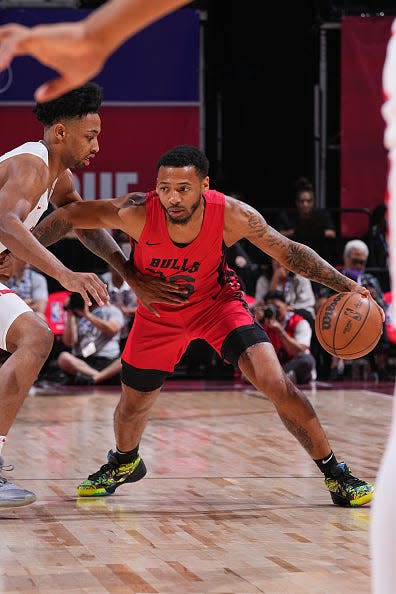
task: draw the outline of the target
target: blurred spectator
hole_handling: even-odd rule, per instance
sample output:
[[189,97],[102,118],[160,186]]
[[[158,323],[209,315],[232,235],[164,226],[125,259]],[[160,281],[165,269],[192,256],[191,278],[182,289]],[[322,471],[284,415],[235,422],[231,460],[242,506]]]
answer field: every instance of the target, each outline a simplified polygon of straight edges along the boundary
[[119,383],[120,332],[124,324],[124,317],[119,308],[111,304],[102,306],[93,305],[90,309],[85,305],[80,295],[73,292],[66,301],[64,306],[68,313],[62,338],[65,345],[70,348],[71,352],[65,351],[61,352],[57,361],[60,369],[71,377],[70,383],[78,385],[89,385],[103,383]]
[[[315,296],[313,292],[311,281],[300,275],[289,271],[275,259],[272,258],[270,270],[266,273],[262,274],[257,280],[255,292],[256,303],[262,303],[268,291],[278,290],[283,294],[288,305],[305,317],[312,323],[315,316]],[[304,315],[306,311],[308,315]]]
[[386,292],[390,290],[389,275],[389,252],[387,236],[387,208],[386,204],[380,204],[372,211],[371,223],[369,231],[367,235],[367,241],[370,251],[368,262],[368,266],[382,269],[375,272],[381,285],[382,291]]
[[308,321],[298,314],[290,310],[282,292],[273,289],[266,294],[264,306],[256,306],[255,312],[257,321],[262,325],[268,336],[286,373],[294,383],[306,384],[316,377],[315,368],[315,360],[310,351],[310,345],[312,334],[312,328]]
[[336,234],[335,225],[329,212],[325,209],[317,209],[315,206],[315,198],[312,184],[307,178],[301,177],[295,183],[295,211],[283,210],[280,214],[277,227],[282,234],[294,240],[302,243],[312,248],[330,263],[334,264],[336,257]]
[[[256,282],[260,272],[259,262],[256,257],[255,246],[243,238],[227,248],[226,257],[227,263],[236,273],[240,281],[241,287],[245,294],[254,297]],[[244,194],[237,191],[227,192],[227,195],[244,202],[246,201]],[[257,253],[261,253],[260,261],[262,260],[263,252],[257,249]]]
[[120,332],[120,347],[122,352],[127,338],[132,325],[137,306],[137,298],[135,293],[118,272],[109,264],[108,266],[109,271],[101,275],[102,280],[106,283],[110,299],[110,303],[120,309],[124,317],[124,324]]
[[113,231],[113,236],[115,240],[118,244],[124,253],[127,258],[129,258],[130,257],[131,249],[130,237],[123,231],[118,229]]
[[12,290],[27,303],[32,310],[46,321],[47,321],[45,313],[48,300],[48,289],[47,280],[45,276],[31,268],[27,263],[23,263],[14,275],[8,279],[7,283],[8,287]]
[[257,277],[258,277],[259,269],[258,265],[254,263],[243,245],[243,241],[238,241],[227,249],[227,255],[226,257],[228,265],[235,271],[240,281],[242,290],[248,295],[254,296]]

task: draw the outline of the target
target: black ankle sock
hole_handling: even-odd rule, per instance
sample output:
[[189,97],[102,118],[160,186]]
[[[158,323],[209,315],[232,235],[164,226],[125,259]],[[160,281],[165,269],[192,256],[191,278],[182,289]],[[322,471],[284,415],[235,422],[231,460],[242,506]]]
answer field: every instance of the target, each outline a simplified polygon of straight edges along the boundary
[[119,462],[123,464],[131,462],[135,460],[138,455],[138,451],[139,447],[138,445],[137,447],[130,451],[126,452],[121,451],[117,446],[115,454]]
[[332,475],[331,471],[331,467],[338,463],[336,458],[333,452],[331,451],[328,455],[321,459],[315,460],[314,461],[317,465],[320,470],[325,476],[326,477],[331,477]]

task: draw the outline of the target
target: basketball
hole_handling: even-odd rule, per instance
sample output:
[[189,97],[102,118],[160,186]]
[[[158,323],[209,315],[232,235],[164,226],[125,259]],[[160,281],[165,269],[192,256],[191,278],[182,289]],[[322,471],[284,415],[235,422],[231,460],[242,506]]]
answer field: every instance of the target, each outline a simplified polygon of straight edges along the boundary
[[376,346],[383,332],[383,322],[380,308],[373,299],[364,297],[358,292],[344,292],[332,295],[320,306],[315,319],[315,330],[319,343],[328,353],[347,360],[357,359],[366,355]]

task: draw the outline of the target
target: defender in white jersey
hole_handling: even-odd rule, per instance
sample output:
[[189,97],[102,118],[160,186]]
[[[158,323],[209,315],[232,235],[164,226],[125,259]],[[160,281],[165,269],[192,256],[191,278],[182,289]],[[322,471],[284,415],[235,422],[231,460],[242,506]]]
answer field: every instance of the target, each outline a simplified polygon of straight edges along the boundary
[[[396,590],[396,573],[395,552],[396,512],[394,497],[396,490],[396,386],[393,401],[393,410],[390,433],[380,466],[376,482],[376,497],[373,504],[370,532],[370,539],[372,558],[372,594],[394,594]],[[388,44],[386,57],[383,72],[383,88],[385,100],[382,110],[382,114],[386,123],[384,142],[385,146],[388,151],[388,180],[387,184],[389,243],[391,286],[393,298],[391,319],[395,322],[396,318],[396,174],[396,18],[392,26],[392,36]]]
[[[91,305],[91,298],[101,305],[108,301],[108,294],[104,283],[95,274],[72,272],[44,247],[62,238],[66,230],[53,226],[49,229],[44,220],[35,227],[50,202],[55,207],[82,200],[75,188],[70,168],[87,166],[99,150],[98,137],[102,125],[98,112],[102,101],[101,88],[91,82],[50,102],[37,104],[34,111],[37,118],[44,126],[44,140],[25,143],[0,157],[0,347],[12,353],[0,370],[0,454],[8,432],[29,390],[51,350],[53,337],[46,323],[29,308],[6,284],[7,278],[14,274],[18,259],[29,263],[55,279],[68,290],[80,293],[87,304]],[[106,230],[79,230],[75,232],[84,245],[115,268],[133,288],[142,305],[155,312],[152,302],[183,303],[181,288],[134,272],[120,248]],[[32,492],[19,488],[0,476],[0,507],[25,505],[34,501],[36,497]],[[0,469],[6,470],[0,456]]]
[[[28,142],[0,157],[0,261],[4,263],[9,252],[58,280],[67,290],[80,292],[87,304],[91,304],[91,297],[100,303],[105,303],[108,298],[104,284],[95,274],[73,272],[67,268],[32,235],[31,231],[47,208],[49,200],[58,197],[54,202],[59,205],[70,202],[72,198],[65,193],[65,188],[72,189],[69,167],[87,164],[99,149],[97,139],[100,129],[100,120],[98,112],[101,102],[101,91],[96,85],[73,91],[73,97],[62,97],[51,104],[43,104],[41,112],[36,112],[39,120],[43,121],[45,128],[44,140],[37,142]],[[46,323],[38,316],[5,284],[7,276],[2,271],[0,279],[0,347],[12,354],[0,369],[0,454],[8,432],[30,388],[51,350],[53,337]],[[0,477],[0,507],[24,505],[35,501],[35,495]],[[6,469],[0,456],[0,468]]]

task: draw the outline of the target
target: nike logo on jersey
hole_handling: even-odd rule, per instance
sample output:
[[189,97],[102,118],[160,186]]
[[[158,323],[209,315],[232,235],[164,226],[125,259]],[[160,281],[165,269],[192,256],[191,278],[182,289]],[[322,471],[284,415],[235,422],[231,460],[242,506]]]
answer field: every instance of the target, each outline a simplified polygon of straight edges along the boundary
[[156,243],[151,243],[153,242],[146,241],[146,245],[153,246],[160,245],[160,242]]

